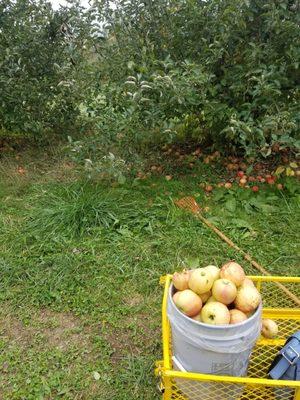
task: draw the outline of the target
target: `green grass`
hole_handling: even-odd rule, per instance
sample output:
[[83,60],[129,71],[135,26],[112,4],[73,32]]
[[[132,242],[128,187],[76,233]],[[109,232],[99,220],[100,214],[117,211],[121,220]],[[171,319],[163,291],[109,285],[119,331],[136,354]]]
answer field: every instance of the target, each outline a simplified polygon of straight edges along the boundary
[[300,275],[298,250],[299,246],[299,198],[296,193],[267,190],[262,196],[252,193],[246,195],[241,191],[223,192],[219,190],[211,197],[207,197],[199,186],[199,182],[217,181],[220,172],[202,164],[197,167],[197,176],[182,175],[168,182],[158,177],[134,182],[115,188],[105,184],[91,184],[57,172],[57,167],[47,165],[47,170],[36,172],[33,161],[25,178],[12,173],[12,164],[2,163],[2,180],[0,184],[0,299],[1,303],[0,322],[0,399],[94,399],[109,400],[159,399],[153,374],[154,361],[161,358],[160,327],[160,309],[162,290],[159,286],[159,277],[180,267],[192,257],[198,258],[201,266],[212,262],[220,266],[225,260],[236,258],[250,274],[254,269],[206,227],[191,216],[173,206],[173,200],[184,194],[194,194],[201,205],[209,207],[206,216],[273,273],[284,275]]

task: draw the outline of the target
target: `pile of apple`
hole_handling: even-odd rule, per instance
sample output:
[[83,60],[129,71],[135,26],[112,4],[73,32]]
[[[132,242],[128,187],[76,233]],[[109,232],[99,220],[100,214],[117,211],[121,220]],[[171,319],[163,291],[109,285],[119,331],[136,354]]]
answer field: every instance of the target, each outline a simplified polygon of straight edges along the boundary
[[[251,279],[247,278],[243,269],[238,263],[231,261],[225,264],[220,268],[213,265],[188,271],[176,272],[173,276],[172,280],[176,291],[173,296],[174,303],[179,310],[187,316],[197,321],[212,325],[224,325],[241,323],[252,316],[261,302],[261,296]],[[271,338],[276,336],[278,331],[276,323],[271,320],[264,320],[262,324],[262,334],[267,337]]]

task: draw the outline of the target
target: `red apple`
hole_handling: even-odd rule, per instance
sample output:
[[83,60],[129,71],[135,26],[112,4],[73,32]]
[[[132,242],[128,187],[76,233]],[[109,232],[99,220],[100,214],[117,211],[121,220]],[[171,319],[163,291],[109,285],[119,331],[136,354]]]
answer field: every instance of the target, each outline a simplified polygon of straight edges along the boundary
[[247,320],[247,316],[241,311],[237,309],[233,309],[229,311],[230,313],[230,324],[236,324],[244,321]]
[[245,273],[242,267],[237,263],[233,261],[231,261],[223,265],[220,271],[220,277],[231,281],[238,287],[242,284],[245,278]]
[[181,312],[190,317],[192,317],[199,313],[202,307],[202,302],[200,297],[191,290],[188,289],[174,293],[173,300],[176,306]]
[[255,310],[259,305],[261,301],[261,296],[257,289],[255,287],[247,286],[242,286],[237,290],[237,295],[235,300],[235,304],[236,308],[245,313],[251,312]]
[[266,178],[267,183],[270,185],[274,185],[275,183],[275,177],[269,176]]
[[211,192],[213,189],[212,185],[206,185],[205,190],[207,192]]
[[242,285],[243,286],[248,286],[255,287],[254,282],[250,279],[247,277],[246,277],[243,282]]
[[227,279],[219,279],[214,282],[212,289],[212,293],[214,297],[217,301],[227,305],[233,302],[236,297],[237,293],[237,289],[234,283],[231,281]]
[[189,288],[188,284],[189,278],[190,276],[189,271],[185,271],[178,273],[179,272],[175,272],[172,278],[173,283],[174,287],[178,290],[184,290]]

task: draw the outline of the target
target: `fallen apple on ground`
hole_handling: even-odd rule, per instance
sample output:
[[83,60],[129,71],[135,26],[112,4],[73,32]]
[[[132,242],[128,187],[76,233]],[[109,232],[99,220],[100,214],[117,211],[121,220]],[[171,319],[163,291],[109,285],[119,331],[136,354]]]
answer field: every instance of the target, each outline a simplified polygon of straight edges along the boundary
[[278,326],[276,322],[270,319],[263,319],[262,322],[262,329],[261,331],[263,336],[267,338],[275,338],[278,334]]

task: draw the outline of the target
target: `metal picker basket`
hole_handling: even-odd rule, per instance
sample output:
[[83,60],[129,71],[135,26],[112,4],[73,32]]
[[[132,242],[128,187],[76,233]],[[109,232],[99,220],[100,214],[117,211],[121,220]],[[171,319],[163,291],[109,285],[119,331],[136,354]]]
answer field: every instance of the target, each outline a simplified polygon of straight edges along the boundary
[[279,329],[278,339],[266,339],[261,337],[257,342],[250,359],[247,377],[220,376],[195,373],[181,371],[174,367],[172,360],[172,349],[171,330],[167,315],[167,298],[172,276],[168,275],[161,278],[161,283],[165,285],[162,307],[162,326],[163,360],[157,362],[156,373],[160,380],[159,385],[163,400],[264,400],[300,400],[300,381],[268,380],[267,371],[274,357],[290,335],[300,329],[300,310],[291,299],[279,288],[278,283],[283,283],[295,296],[300,296],[300,278],[294,277],[251,276],[257,287],[261,292],[264,306],[263,317],[273,319],[278,323]]

